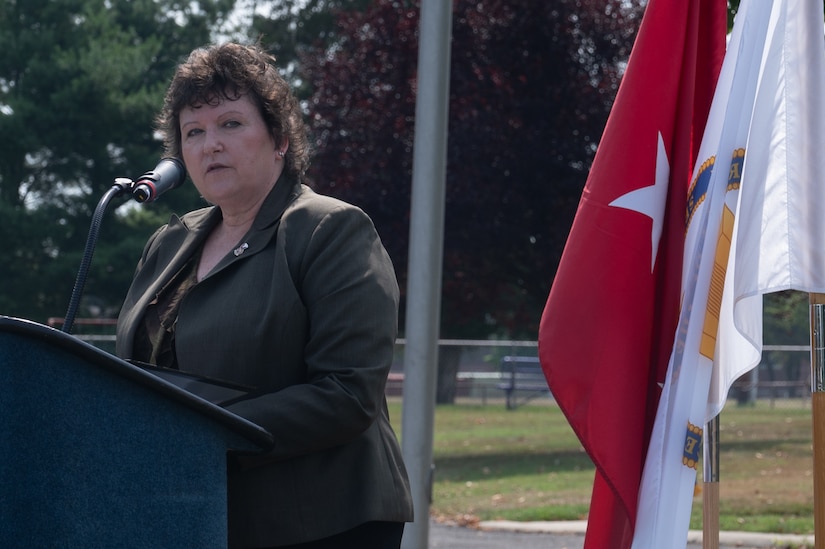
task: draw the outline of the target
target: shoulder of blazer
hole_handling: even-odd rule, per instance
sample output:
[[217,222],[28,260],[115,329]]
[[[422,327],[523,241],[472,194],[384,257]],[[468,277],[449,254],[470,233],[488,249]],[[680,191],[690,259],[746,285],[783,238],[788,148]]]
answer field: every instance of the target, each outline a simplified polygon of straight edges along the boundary
[[285,210],[283,216],[285,219],[289,217],[299,217],[304,218],[308,221],[313,219],[317,222],[333,212],[340,211],[347,211],[356,212],[362,215],[367,216],[360,208],[352,204],[331,196],[320,194],[305,185],[300,185],[295,195],[294,199]]
[[336,198],[320,194],[302,184],[295,187],[292,199],[283,212],[280,223],[278,240],[282,243],[282,249],[291,277],[300,294],[303,283],[303,273],[308,252],[314,239],[320,235],[318,231],[322,224],[326,224],[325,237],[338,232],[336,228],[342,227],[341,223],[348,224],[352,222],[353,217],[366,216],[359,208]]

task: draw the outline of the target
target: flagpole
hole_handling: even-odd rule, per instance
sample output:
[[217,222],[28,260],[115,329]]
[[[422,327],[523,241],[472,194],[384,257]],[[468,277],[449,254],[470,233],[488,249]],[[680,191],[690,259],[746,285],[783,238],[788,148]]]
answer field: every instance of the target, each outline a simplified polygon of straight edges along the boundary
[[812,370],[811,382],[812,400],[813,445],[813,462],[815,549],[825,549],[825,444],[823,440],[825,436],[825,293],[810,293],[811,366]]
[[719,549],[719,535],[720,529],[719,518],[719,417],[718,414],[706,424],[705,442],[703,448],[703,539],[703,549]]

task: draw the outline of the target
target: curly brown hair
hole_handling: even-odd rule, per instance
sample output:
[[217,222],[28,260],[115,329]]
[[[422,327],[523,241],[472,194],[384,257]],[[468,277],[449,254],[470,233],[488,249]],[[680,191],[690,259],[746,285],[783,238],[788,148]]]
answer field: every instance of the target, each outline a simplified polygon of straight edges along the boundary
[[186,106],[213,105],[223,100],[235,100],[247,94],[257,106],[276,143],[282,143],[284,138],[288,139],[289,145],[285,157],[285,171],[302,181],[311,158],[307,131],[298,102],[289,85],[274,66],[275,58],[257,45],[244,45],[236,43],[226,43],[219,45],[212,45],[194,50],[185,61],[178,66],[167,91],[162,109],[156,119],[157,128],[163,137],[166,155],[181,158],[180,112]]

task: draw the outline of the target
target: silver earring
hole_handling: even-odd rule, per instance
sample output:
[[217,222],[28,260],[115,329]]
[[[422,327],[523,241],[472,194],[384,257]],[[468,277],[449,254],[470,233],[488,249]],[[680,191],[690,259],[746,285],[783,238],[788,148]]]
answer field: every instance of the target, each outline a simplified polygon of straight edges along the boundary
[[285,155],[285,151],[281,150],[280,151],[279,149],[278,154],[282,159]]

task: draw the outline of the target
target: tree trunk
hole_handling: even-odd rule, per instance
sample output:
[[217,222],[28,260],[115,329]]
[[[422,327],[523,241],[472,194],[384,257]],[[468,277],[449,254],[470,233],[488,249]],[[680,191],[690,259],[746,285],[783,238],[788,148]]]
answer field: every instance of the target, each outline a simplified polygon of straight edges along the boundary
[[458,346],[443,346],[439,348],[438,359],[437,381],[436,396],[436,404],[454,404],[457,390],[457,376],[461,354],[461,348]]

